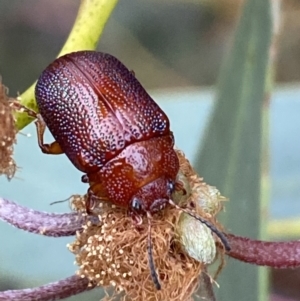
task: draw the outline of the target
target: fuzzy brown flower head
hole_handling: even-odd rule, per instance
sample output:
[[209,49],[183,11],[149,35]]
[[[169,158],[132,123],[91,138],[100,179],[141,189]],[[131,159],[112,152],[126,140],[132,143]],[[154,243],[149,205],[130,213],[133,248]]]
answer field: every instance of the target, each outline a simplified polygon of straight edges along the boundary
[[7,95],[7,89],[1,82],[1,77],[0,80],[0,175],[5,174],[9,180],[14,176],[16,169],[16,165],[12,157],[13,153],[13,145],[16,141],[16,134],[15,121],[13,115],[13,111],[10,105],[9,99]]
[[[105,288],[114,287],[108,298],[110,300],[121,296],[122,300],[192,300],[192,295],[196,291],[200,274],[207,262],[192,258],[187,248],[182,243],[182,233],[178,229],[178,225],[186,224],[180,221],[184,215],[177,209],[170,206],[153,215],[152,226],[152,238],[153,256],[157,272],[163,289],[157,292],[153,283],[150,273],[147,252],[147,235],[148,225],[146,219],[140,227],[133,226],[132,221],[125,209],[117,207],[108,202],[98,203],[98,211],[99,223],[95,224],[88,221],[83,226],[83,231],[77,234],[76,240],[68,247],[76,256],[76,262],[79,266],[78,276],[86,277],[93,283]],[[184,154],[178,153],[181,163],[181,184],[186,192],[181,199],[180,205],[184,206],[193,200],[193,183],[189,180],[193,171],[186,166],[187,159],[181,160]],[[204,252],[210,255],[211,263],[215,256],[215,242],[212,234],[206,229],[207,233],[204,244]],[[84,212],[85,204],[84,197],[76,196],[73,201],[73,206],[77,211]],[[200,245],[203,243],[200,238],[196,245]],[[186,185],[189,181],[191,185],[191,189]],[[196,208],[197,213],[202,212]]]

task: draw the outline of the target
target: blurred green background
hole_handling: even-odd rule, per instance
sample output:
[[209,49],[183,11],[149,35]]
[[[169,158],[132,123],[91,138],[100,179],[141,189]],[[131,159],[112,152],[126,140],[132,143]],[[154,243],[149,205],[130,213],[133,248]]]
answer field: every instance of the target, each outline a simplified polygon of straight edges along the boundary
[[[234,0],[186,1],[129,0],[120,1],[108,22],[97,49],[115,55],[130,69],[134,70],[138,79],[169,115],[177,144],[196,165],[205,126],[209,119],[215,94],[215,86],[222,63],[231,48],[243,1]],[[276,225],[268,233],[272,239],[280,239],[298,235],[290,232],[284,233],[281,220],[299,217],[300,213],[300,145],[297,139],[299,135],[300,89],[300,35],[300,2],[289,0],[283,4],[280,37],[278,41],[276,72],[276,89],[271,99],[270,112],[270,149],[271,201],[269,210],[265,214],[265,220],[271,219],[269,225]],[[15,1],[0,1],[0,73],[3,83],[8,86],[11,97],[21,93],[37,78],[40,73],[56,56],[70,31],[78,9],[80,1],[69,0],[53,1],[39,0]],[[5,178],[0,178],[0,195],[39,210],[64,212],[70,209],[65,205],[48,206],[50,202],[63,199],[74,193],[84,193],[87,187],[80,182],[80,174],[64,156],[54,157],[42,155],[37,147],[34,126],[24,128],[23,133],[31,133],[33,137],[20,136],[16,148],[16,161],[20,168],[15,178],[9,184]],[[73,259],[64,246],[73,238],[54,239],[41,237],[22,232],[0,222],[0,284],[2,289],[35,286],[71,275],[76,268],[72,264]],[[282,295],[300,300],[297,280],[300,274],[296,271],[283,271],[271,272],[271,301],[284,300]],[[241,274],[247,279],[248,269],[257,269],[246,264],[239,263]],[[257,300],[255,295],[245,296],[242,300]],[[91,292],[91,300],[97,300],[98,292]],[[53,140],[49,134],[46,141]],[[228,266],[232,264],[233,259],[229,259]]]

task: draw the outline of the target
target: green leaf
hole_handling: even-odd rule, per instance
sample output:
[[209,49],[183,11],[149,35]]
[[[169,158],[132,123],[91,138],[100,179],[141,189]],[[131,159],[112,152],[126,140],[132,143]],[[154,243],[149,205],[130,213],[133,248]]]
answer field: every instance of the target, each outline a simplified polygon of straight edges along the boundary
[[[222,195],[231,199],[226,205],[226,212],[223,216],[225,228],[230,232],[254,238],[260,237],[261,217],[261,202],[260,204],[262,173],[262,135],[266,133],[264,129],[266,116],[263,112],[269,68],[269,57],[272,34],[272,17],[271,12],[272,0],[248,0],[245,4],[238,24],[233,46],[220,75],[216,102],[213,114],[207,129],[200,157],[197,165],[197,169],[208,184],[216,186]],[[218,282],[221,288],[219,292],[220,300],[257,300],[266,293],[259,287],[259,281],[267,279],[260,276],[258,267],[244,266],[240,263],[232,262],[225,268]]]

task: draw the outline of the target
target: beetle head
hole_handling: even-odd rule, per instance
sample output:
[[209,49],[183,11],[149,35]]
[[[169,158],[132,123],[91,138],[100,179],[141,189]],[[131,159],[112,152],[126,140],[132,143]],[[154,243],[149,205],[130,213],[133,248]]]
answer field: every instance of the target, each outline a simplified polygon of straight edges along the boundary
[[138,191],[132,198],[129,205],[129,211],[133,219],[136,224],[142,224],[142,215],[146,214],[148,222],[148,235],[147,246],[149,265],[152,279],[155,285],[157,290],[161,289],[159,278],[155,268],[152,251],[151,234],[151,220],[152,218],[151,213],[154,213],[163,209],[170,200],[171,195],[175,188],[174,181],[165,177],[161,177],[156,179],[141,187]]
[[165,177],[161,177],[152,181],[140,188],[137,192],[132,198],[130,202],[129,209],[133,214],[142,215],[148,212],[150,213],[154,213],[163,209],[169,201],[170,198],[175,186],[173,181]]

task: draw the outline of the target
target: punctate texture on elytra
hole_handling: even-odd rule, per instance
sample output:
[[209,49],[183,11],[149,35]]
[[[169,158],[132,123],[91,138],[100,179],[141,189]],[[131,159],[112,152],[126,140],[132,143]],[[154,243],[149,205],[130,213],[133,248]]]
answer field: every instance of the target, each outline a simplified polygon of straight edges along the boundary
[[173,134],[170,130],[168,117],[147,93],[135,77],[121,62],[111,55],[92,51],[82,51],[69,54],[57,59],[45,69],[38,81],[36,88],[36,98],[40,113],[49,129],[63,151],[77,168],[87,174],[92,191],[97,196],[104,199],[108,199],[118,205],[128,207],[134,196],[141,200],[143,211],[157,211],[161,204],[159,200],[166,200],[170,198],[169,184],[173,185],[179,168],[178,159],[173,148],[174,144]]

